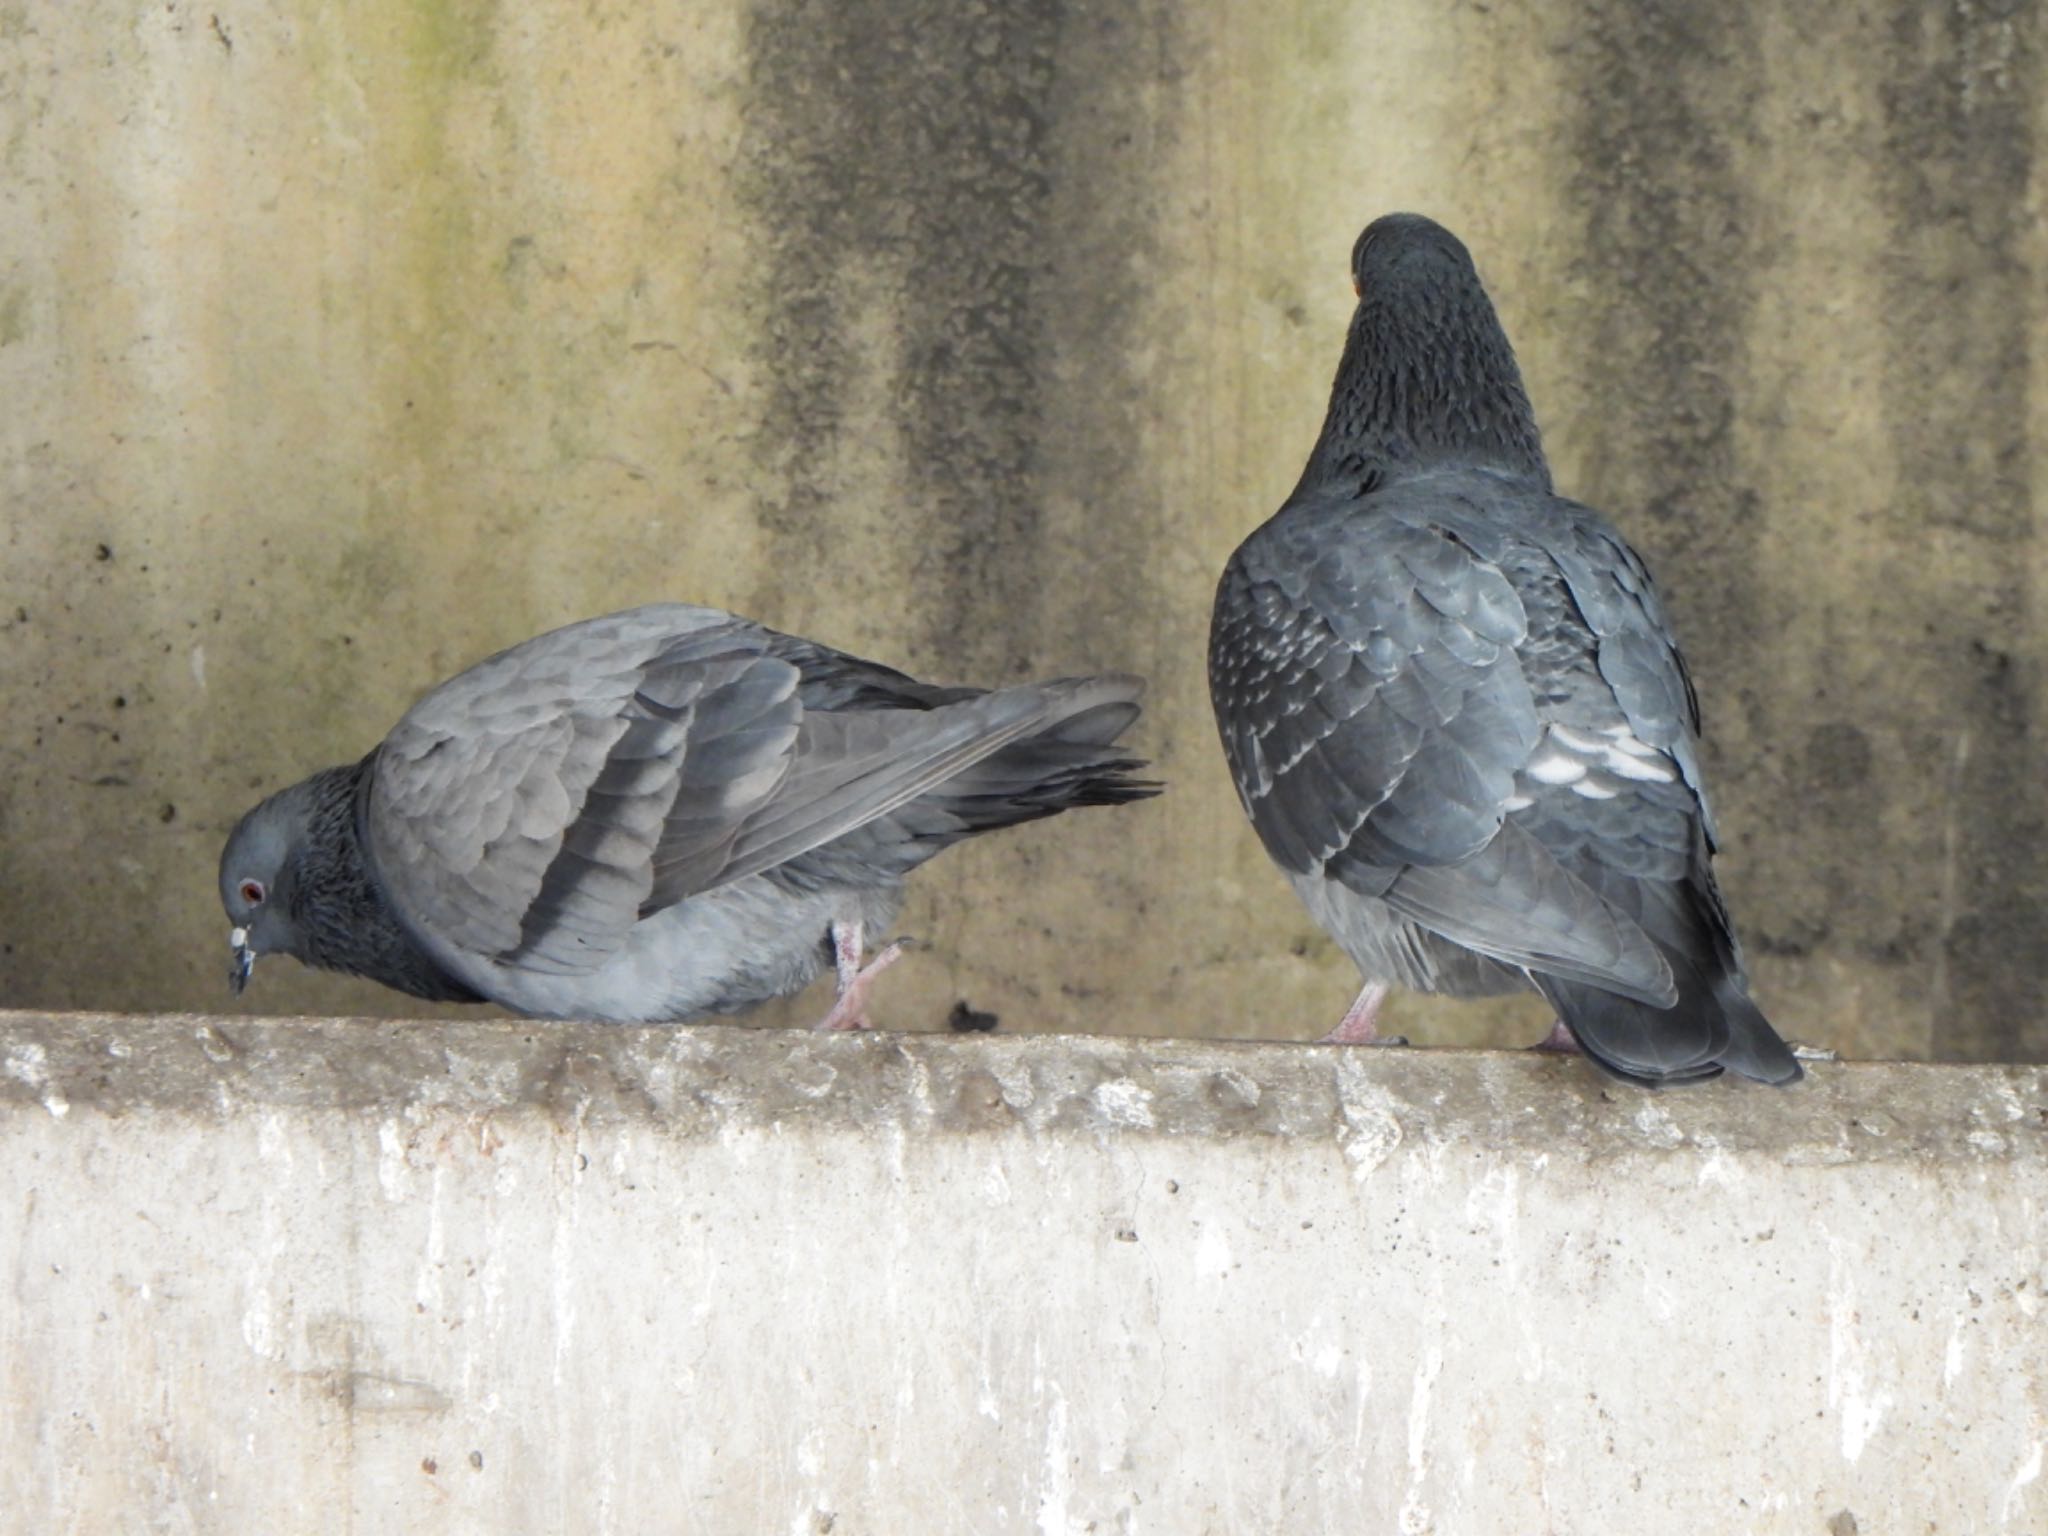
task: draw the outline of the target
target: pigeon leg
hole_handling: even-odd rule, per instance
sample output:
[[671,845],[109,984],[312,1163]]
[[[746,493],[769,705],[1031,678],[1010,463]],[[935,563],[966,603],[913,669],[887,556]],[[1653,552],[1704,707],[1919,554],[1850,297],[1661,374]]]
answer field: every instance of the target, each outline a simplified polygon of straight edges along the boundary
[[1376,1019],[1381,1006],[1392,989],[1387,983],[1369,982],[1364,987],[1346,1014],[1336,1027],[1315,1043],[1324,1044],[1376,1045],[1407,1045],[1407,1040],[1399,1037],[1382,1038],[1377,1034]]
[[1528,1049],[1539,1051],[1580,1054],[1581,1048],[1568,1026],[1561,1018],[1555,1021],[1547,1036]]
[[861,1030],[873,1028],[866,1015],[866,995],[877,975],[902,956],[907,940],[891,943],[862,966],[862,924],[835,922],[831,926],[838,990],[834,1006],[813,1028],[825,1031]]

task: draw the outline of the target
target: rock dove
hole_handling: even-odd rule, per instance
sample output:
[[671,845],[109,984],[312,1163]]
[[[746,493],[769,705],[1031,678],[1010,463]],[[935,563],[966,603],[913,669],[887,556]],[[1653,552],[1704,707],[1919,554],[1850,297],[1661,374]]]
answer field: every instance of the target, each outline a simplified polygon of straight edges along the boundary
[[1158,792],[1111,743],[1139,716],[1140,680],[1114,674],[995,689],[941,687],[713,609],[668,603],[565,626],[490,657],[423,696],[367,758],[317,773],[250,810],[228,838],[219,870],[239,992],[258,954],[277,951],[434,1000],[492,1001],[527,1014],[644,1023],[731,1012],[801,989],[831,960],[838,967],[839,997],[820,1027],[864,1028],[868,984],[901,950],[893,944],[863,967],[862,942],[895,918],[908,872],[962,838],[1086,805],[1117,805]]
[[1716,836],[1698,765],[1699,710],[1687,671],[1644,563],[1602,515],[1555,494],[1513,352],[1463,243],[1428,218],[1396,213],[1370,224],[1353,249],[1357,301],[1321,435],[1288,502],[1238,548],[1220,579],[1208,667],[1221,740],[1246,814],[1314,918],[1357,964],[1367,984],[1330,1039],[1370,1043],[1389,986],[1465,996],[1535,987],[1560,1015],[1548,1044],[1575,1044],[1610,1074],[1649,1086],[1733,1073],[1779,1085],[1801,1077],[1798,1061],[1749,997],[1740,950],[1710,865]]

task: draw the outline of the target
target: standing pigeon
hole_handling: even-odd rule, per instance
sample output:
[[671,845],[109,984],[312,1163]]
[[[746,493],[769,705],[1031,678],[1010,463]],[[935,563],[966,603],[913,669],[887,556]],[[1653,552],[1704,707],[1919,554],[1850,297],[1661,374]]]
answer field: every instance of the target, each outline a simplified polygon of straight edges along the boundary
[[893,944],[862,967],[862,937],[886,927],[900,907],[905,875],[955,841],[1083,805],[1120,804],[1158,792],[1111,743],[1139,716],[1140,680],[1115,674],[994,690],[941,687],[710,608],[656,604],[570,625],[503,651],[427,693],[362,762],[325,770],[267,799],[241,819],[222,852],[221,895],[231,922],[237,992],[259,954],[276,951],[434,1000],[493,1001],[523,1013],[641,1023],[736,1011],[804,987],[830,959],[838,966],[838,1001],[819,1027],[864,1028],[868,984],[901,950]]
[[1729,1071],[1777,1085],[1800,1078],[1800,1064],[1749,997],[1736,936],[1710,867],[1716,839],[1698,765],[1698,702],[1643,561],[1600,514],[1555,494],[1514,355],[1464,245],[1429,219],[1397,213],[1368,226],[1352,251],[1357,303],[1322,433],[1288,502],[1238,548],[1221,578],[1212,619],[1209,680],[1224,749],[1246,814],[1314,917],[1357,964],[1367,983],[1331,1040],[1373,1042],[1377,1010],[1392,985],[1457,995],[1497,994],[1532,984],[1560,1014],[1550,1044],[1576,1044],[1608,1073],[1646,1086],[1698,1080]]

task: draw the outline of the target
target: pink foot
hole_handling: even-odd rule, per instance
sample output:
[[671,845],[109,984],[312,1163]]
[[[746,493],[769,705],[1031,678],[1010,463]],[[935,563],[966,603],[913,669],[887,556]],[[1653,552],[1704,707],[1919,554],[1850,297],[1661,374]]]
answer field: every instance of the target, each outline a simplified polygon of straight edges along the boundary
[[873,1028],[866,1014],[867,994],[878,974],[899,959],[913,941],[905,939],[890,944],[862,966],[862,924],[834,922],[831,929],[838,981],[837,997],[831,1010],[813,1028],[823,1031],[847,1031]]
[[1560,1018],[1543,1040],[1528,1048],[1532,1050],[1572,1054],[1581,1054],[1581,1048],[1570,1030]]
[[1371,982],[1366,984],[1344,1017],[1334,1029],[1316,1042],[1320,1044],[1373,1045],[1406,1045],[1408,1041],[1399,1037],[1380,1038],[1376,1025],[1377,1014],[1391,989],[1387,984]]

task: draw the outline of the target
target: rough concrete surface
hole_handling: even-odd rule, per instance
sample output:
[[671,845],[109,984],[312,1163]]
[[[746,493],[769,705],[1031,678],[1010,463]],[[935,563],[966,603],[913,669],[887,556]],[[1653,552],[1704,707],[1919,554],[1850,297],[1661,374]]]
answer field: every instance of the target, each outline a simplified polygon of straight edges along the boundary
[[[1662,576],[1704,696],[1728,887],[1767,1007],[1789,1033],[1871,1056],[2048,1057],[2039,993],[2044,950],[2043,479],[2042,5],[1574,0],[1552,5],[864,0],[0,1],[0,865],[0,999],[35,1007],[226,1007],[212,865],[232,819],[261,792],[366,750],[427,684],[539,628],[653,597],[710,601],[920,671],[986,682],[1112,666],[1150,675],[1150,714],[1136,735],[1173,787],[1157,805],[1036,826],[951,853],[928,871],[903,922],[928,948],[889,979],[890,1022],[931,1029],[962,1000],[1016,1027],[1311,1037],[1336,1018],[1354,980],[1263,858],[1226,785],[1201,675],[1210,592],[1224,558],[1290,487],[1316,430],[1350,302],[1345,257],[1366,220],[1397,206],[1437,214],[1468,239],[1518,345],[1562,487],[1612,511]],[[1546,1022],[1534,1004],[1395,1001],[1394,1026],[1437,1042],[1533,1040]],[[279,967],[260,974],[250,1009],[405,1013],[408,1000]]]
[[1824,1065],[1794,1091],[1729,1086],[1659,1097],[1605,1085],[1581,1062],[1527,1055],[1064,1038],[818,1037],[801,1031],[0,1015],[0,1477],[5,1531],[981,1532],[1609,1531],[2026,1533],[2048,1528],[2048,1328],[2042,1325],[2048,1183],[2048,1069]]

